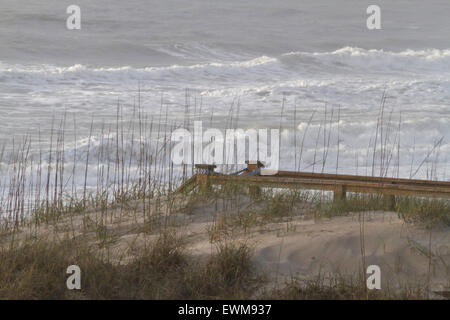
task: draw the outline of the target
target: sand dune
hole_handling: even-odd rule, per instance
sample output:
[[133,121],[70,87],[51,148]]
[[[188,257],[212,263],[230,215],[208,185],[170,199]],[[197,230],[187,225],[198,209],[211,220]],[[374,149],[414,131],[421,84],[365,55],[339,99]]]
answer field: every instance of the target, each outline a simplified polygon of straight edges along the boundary
[[[316,220],[299,215],[287,221],[256,225],[247,231],[230,225],[212,238],[210,231],[225,213],[215,212],[213,205],[202,203],[190,214],[170,212],[170,230],[185,238],[187,252],[195,259],[201,259],[210,255],[219,241],[247,242],[254,250],[254,262],[257,269],[268,275],[270,286],[282,285],[293,277],[301,279],[312,279],[319,274],[326,275],[360,276],[363,262],[362,258],[361,239],[364,238],[365,254],[365,265],[378,265],[381,270],[382,288],[390,288],[401,286],[425,285],[430,277],[432,291],[446,291],[450,286],[450,227],[440,227],[431,231],[431,245],[429,231],[420,226],[408,225],[393,212],[375,212],[355,213],[343,216]],[[130,203],[129,213],[118,208],[109,210],[110,217],[104,220],[111,246],[108,252],[123,264],[133,257],[133,251],[130,246],[138,246],[153,240],[158,234],[157,229],[149,233],[142,218],[139,214],[139,202],[135,207]],[[42,225],[35,230],[27,229],[15,235],[16,240],[47,236],[54,240],[68,238],[80,237],[94,243],[98,243],[98,227],[82,228],[88,222],[95,226],[102,215],[97,210],[86,214],[63,219],[56,224]],[[0,243],[9,244],[10,236],[4,236]],[[364,229],[364,237],[362,237],[362,225]]]
[[[233,241],[246,241],[253,244],[255,252],[254,260],[259,269],[269,272],[274,281],[279,283],[293,276],[303,279],[311,278],[320,273],[324,274],[357,275],[362,271],[361,237],[359,213],[348,216],[323,219],[318,221],[298,219],[288,223],[273,223],[265,226],[263,230],[255,230],[249,234],[233,235]],[[364,238],[366,265],[378,265],[381,269],[383,286],[394,287],[398,285],[427,283],[429,260],[429,248],[430,232],[418,226],[407,225],[392,212],[365,212],[364,217]],[[431,231],[431,268],[430,277],[433,290],[443,290],[450,285],[449,273],[450,261],[450,237],[449,228],[442,228]],[[193,223],[188,231],[192,253],[198,255],[209,254],[213,247],[204,233],[209,222]]]

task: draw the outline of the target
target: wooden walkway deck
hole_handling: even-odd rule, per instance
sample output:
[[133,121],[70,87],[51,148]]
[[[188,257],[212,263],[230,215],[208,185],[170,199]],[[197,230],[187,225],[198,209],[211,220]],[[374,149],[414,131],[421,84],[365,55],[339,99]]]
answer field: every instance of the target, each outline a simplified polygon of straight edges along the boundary
[[370,193],[381,194],[389,196],[404,195],[423,197],[446,198],[450,198],[450,181],[436,181],[412,179],[404,179],[377,177],[350,175],[328,174],[301,172],[279,171],[273,174],[269,175],[264,174],[261,162],[254,163],[247,163],[247,168],[238,175],[227,175],[216,173],[214,165],[196,165],[197,173],[183,184],[177,191],[188,191],[196,186],[219,185],[231,183],[243,184],[256,187],[289,188],[296,188],[314,190],[324,190],[334,192],[334,199],[345,199],[347,192],[362,193]]

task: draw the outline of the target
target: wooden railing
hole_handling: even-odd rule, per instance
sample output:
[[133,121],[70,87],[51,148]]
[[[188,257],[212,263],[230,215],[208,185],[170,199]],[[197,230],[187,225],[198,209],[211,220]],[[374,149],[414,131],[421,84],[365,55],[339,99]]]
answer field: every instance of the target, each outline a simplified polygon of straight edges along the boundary
[[208,185],[216,185],[232,183],[242,184],[259,187],[286,188],[298,188],[314,190],[325,190],[334,192],[334,199],[345,199],[347,192],[384,194],[388,196],[405,195],[425,197],[450,198],[450,181],[436,181],[412,179],[404,179],[381,177],[377,177],[350,175],[329,174],[302,172],[279,171],[270,175],[264,175],[264,171],[259,172],[263,164],[259,163],[248,163],[245,171],[239,175],[225,175],[214,172],[215,166],[205,165],[196,165],[198,172],[177,190],[191,189],[194,183],[202,188]]

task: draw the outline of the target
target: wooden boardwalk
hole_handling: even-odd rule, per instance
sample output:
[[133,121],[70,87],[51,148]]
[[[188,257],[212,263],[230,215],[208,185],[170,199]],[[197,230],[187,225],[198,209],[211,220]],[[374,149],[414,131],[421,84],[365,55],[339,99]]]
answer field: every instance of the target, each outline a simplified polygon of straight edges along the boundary
[[196,165],[197,173],[183,184],[177,191],[188,191],[196,186],[205,187],[208,185],[220,185],[232,183],[243,184],[256,187],[287,188],[296,188],[312,190],[321,190],[332,191],[334,194],[334,199],[345,199],[347,192],[360,193],[368,193],[381,194],[389,196],[410,196],[444,198],[450,198],[450,181],[438,181],[376,177],[351,175],[328,174],[301,172],[277,171],[269,174],[265,173],[260,162],[255,162],[251,163],[247,163],[247,168],[238,174],[234,175],[227,175],[216,173],[214,165]]

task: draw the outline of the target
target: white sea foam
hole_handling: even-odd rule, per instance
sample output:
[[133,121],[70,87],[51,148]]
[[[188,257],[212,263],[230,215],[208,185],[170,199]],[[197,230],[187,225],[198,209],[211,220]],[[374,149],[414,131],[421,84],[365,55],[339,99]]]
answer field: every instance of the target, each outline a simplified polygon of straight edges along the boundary
[[359,48],[347,47],[331,52],[290,52],[277,57],[263,56],[248,60],[227,62],[212,62],[203,64],[185,65],[172,65],[164,67],[152,67],[136,68],[128,66],[118,67],[91,67],[79,64],[66,67],[47,65],[26,65],[8,64],[0,61],[0,72],[3,81],[9,80],[26,81],[28,76],[30,79],[55,80],[73,79],[119,81],[126,79],[130,81],[143,80],[150,80],[158,77],[173,76],[204,76],[217,75],[231,73],[228,75],[239,75],[239,72],[264,72],[271,73],[283,71],[289,75],[290,67],[307,72],[309,68],[323,68],[322,73],[332,73],[341,68],[353,68],[353,71],[378,72],[392,71],[409,73],[418,72],[434,73],[448,76],[450,69],[450,50],[429,49],[416,51],[410,50],[399,52],[392,52],[380,50],[367,50]]
[[[90,120],[95,117],[95,131],[90,143],[91,161],[94,165],[103,143],[115,138],[101,138],[100,129],[103,123],[114,123],[118,98],[123,107],[125,119],[131,116],[140,86],[142,107],[147,116],[159,117],[161,93],[168,109],[168,118],[171,123],[183,123],[185,107],[185,88],[192,88],[191,113],[201,108],[194,105],[194,99],[202,99],[200,118],[205,121],[213,118],[215,124],[227,125],[229,117],[230,106],[238,101],[239,109],[239,125],[245,127],[278,127],[283,95],[287,98],[282,124],[292,131],[283,136],[281,167],[293,170],[292,161],[295,152],[292,128],[297,128],[298,143],[306,130],[309,117],[315,109],[316,114],[305,138],[302,169],[311,170],[315,153],[322,154],[321,144],[315,145],[319,134],[321,143],[327,103],[327,122],[333,117],[326,130],[331,130],[329,161],[329,168],[334,168],[334,158],[337,152],[337,110],[340,105],[340,171],[354,173],[365,165],[369,143],[373,143],[381,97],[386,90],[387,95],[385,120],[391,118],[391,144],[395,143],[396,126],[401,112],[402,118],[402,131],[400,137],[403,150],[401,168],[402,173],[407,176],[410,170],[426,158],[435,141],[443,137],[437,161],[441,170],[438,175],[443,178],[449,161],[450,121],[450,50],[437,49],[392,51],[382,50],[369,50],[353,47],[345,47],[338,50],[326,52],[292,52],[274,56],[261,56],[252,58],[224,53],[226,59],[193,64],[141,67],[124,66],[104,67],[83,65],[61,66],[45,64],[26,64],[0,63],[0,100],[3,106],[0,114],[2,141],[8,141],[10,131],[19,136],[26,133],[35,134],[40,128],[44,145],[50,131],[52,116],[61,117],[65,110],[76,118],[78,128],[77,157],[82,161],[87,149]],[[75,149],[73,142],[67,141],[66,156],[70,161]],[[295,99],[297,107],[297,123],[293,123],[294,105]],[[417,176],[427,177],[426,166]],[[123,147],[130,148],[131,142],[128,137]],[[68,132],[66,140],[72,140],[73,134]],[[203,49],[195,48],[197,55]]]

